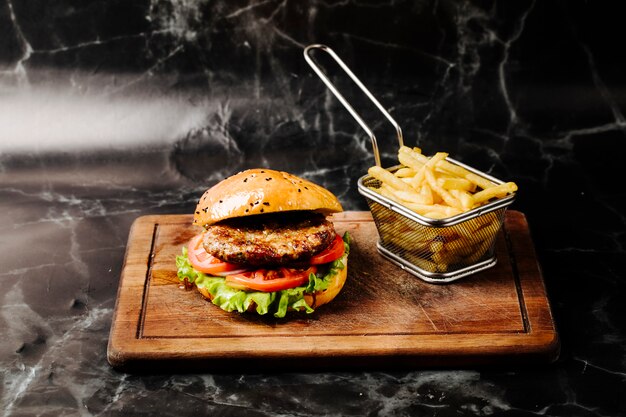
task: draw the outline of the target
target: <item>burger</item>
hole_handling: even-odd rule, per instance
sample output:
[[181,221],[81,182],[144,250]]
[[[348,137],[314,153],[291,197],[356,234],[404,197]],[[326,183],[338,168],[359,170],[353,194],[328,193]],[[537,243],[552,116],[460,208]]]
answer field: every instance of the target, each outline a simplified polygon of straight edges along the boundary
[[196,287],[203,297],[226,311],[253,312],[263,315],[270,313],[277,317],[285,317],[288,311],[304,311],[308,313],[334,299],[341,290],[346,279],[350,238],[348,234],[338,235],[328,215],[342,211],[342,207],[336,196],[323,187],[288,173],[267,169],[249,169],[223,180],[205,192],[196,207],[193,224],[203,230],[190,240],[176,260],[179,280],[188,288]]

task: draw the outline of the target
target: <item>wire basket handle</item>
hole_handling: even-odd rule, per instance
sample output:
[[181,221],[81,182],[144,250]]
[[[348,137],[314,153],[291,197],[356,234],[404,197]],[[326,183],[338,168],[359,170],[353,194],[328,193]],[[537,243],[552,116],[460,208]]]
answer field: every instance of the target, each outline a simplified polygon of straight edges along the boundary
[[310,54],[310,50],[317,49],[322,50],[330,55],[344,71],[348,75],[376,106],[396,129],[399,146],[403,147],[403,137],[401,128],[398,124],[387,111],[372,94],[341,59],[330,47],[320,44],[314,44],[307,46],[304,50],[304,57],[307,62],[320,78],[366,132],[369,136],[371,140],[375,159],[376,165],[381,166],[380,156],[377,141],[374,133],[334,85],[319,66],[313,60]]

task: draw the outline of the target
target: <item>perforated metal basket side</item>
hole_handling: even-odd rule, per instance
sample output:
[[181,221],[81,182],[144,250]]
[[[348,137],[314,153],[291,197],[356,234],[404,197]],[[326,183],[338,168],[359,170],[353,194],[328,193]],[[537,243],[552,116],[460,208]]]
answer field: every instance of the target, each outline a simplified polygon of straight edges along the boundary
[[402,215],[390,210],[379,203],[368,199],[368,204],[372,213],[380,237],[379,246],[388,252],[405,261],[412,267],[426,277],[431,278],[447,279],[458,275],[458,271],[494,259],[494,241],[504,219],[505,207],[455,225],[446,227],[435,227],[421,225]]

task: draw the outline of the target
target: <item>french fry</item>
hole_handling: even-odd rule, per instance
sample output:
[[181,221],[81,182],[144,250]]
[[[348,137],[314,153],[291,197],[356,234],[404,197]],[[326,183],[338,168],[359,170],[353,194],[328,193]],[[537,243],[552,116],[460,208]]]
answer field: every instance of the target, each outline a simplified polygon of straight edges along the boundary
[[404,154],[399,154],[399,159],[402,164],[408,166],[417,173],[412,177],[411,182],[412,186],[417,189],[421,184],[424,178],[424,174],[425,164],[422,164],[408,155]]
[[437,166],[445,171],[449,172],[467,180],[475,184],[479,187],[483,189],[494,187],[496,185],[490,181],[471,172],[460,166],[452,164],[448,161],[440,161]]
[[439,218],[439,219],[453,216],[461,213],[461,210],[456,208],[440,204],[425,204],[411,203],[407,203],[404,205],[419,214],[426,216],[427,213],[434,215],[426,217]]
[[487,239],[479,245],[478,246],[474,252],[466,258],[465,257],[465,261],[469,264],[475,263],[479,261],[485,254],[490,247],[492,242],[491,239]]
[[412,149],[408,147],[404,146],[399,149],[398,155],[403,154],[408,155],[415,159],[423,164],[427,163],[429,159],[427,156],[423,155],[420,149],[416,147]]
[[416,171],[414,169],[404,167],[406,168],[401,168],[397,170],[394,174],[396,177],[403,178],[411,178],[416,175]]
[[510,193],[517,191],[517,185],[512,182],[508,182],[503,184],[497,185],[483,190],[474,194],[474,199],[476,203],[480,203],[485,202],[495,197],[501,198]]
[[[419,241],[411,243],[410,247],[407,246],[407,239],[397,236],[386,238],[386,242],[405,252],[410,253],[416,254],[418,255],[428,253],[428,242],[421,242]],[[423,255],[420,256],[424,257]]]
[[391,187],[384,183],[381,187],[380,192],[383,193],[387,197],[402,204],[412,203],[421,204],[430,204],[427,198],[421,194],[415,191],[408,191],[398,190]]
[[461,204],[464,211],[469,210],[474,207],[475,201],[472,195],[465,191],[453,189],[449,191],[451,195],[457,199]]
[[[426,161],[416,158],[414,153],[408,152],[404,152],[400,151],[398,154],[398,159],[401,164],[406,166],[412,169],[417,172],[428,162],[428,158]],[[416,154],[419,155],[421,154]]]
[[420,194],[424,197],[425,204],[434,204],[434,199],[433,195],[432,190],[429,185],[427,183],[423,184],[420,190]]
[[475,184],[464,178],[453,177],[443,176],[443,175],[438,178],[438,184],[445,189],[450,190],[457,190],[470,192],[474,192],[476,189],[476,184]]
[[476,247],[480,245],[485,239],[475,240],[462,237],[456,240],[446,243],[446,250],[459,254],[461,256],[468,256],[476,251]]
[[392,189],[385,184],[384,184],[378,189],[373,189],[375,190],[385,197],[395,201],[397,198],[393,192],[391,191]]
[[404,201],[413,203],[422,204],[429,205],[427,204],[432,204],[432,198],[428,200],[428,196],[423,195],[415,191],[410,192],[402,191],[395,191],[394,194],[400,199]]
[[437,233],[434,240],[440,240],[446,242],[450,242],[456,240],[460,238],[460,234],[458,232],[456,227],[443,227],[435,229]]
[[488,189],[497,185],[488,180],[473,173],[470,172],[466,174],[465,178],[475,184],[479,187],[484,189]]
[[411,192],[414,191],[412,187],[393,175],[393,174],[381,167],[377,166],[373,166],[368,169],[369,175],[394,188],[400,190]]
[[447,217],[451,217],[442,211],[429,211],[422,214],[426,217],[428,217],[434,219],[444,219]]
[[442,161],[438,163],[438,168],[440,168],[445,171],[455,175],[456,176],[461,178],[465,178],[467,174],[471,173],[464,168],[460,166],[451,163],[447,161]]
[[437,265],[446,265],[446,269],[451,265],[456,264],[460,262],[462,258],[451,252],[439,252],[432,255],[431,258]]
[[444,246],[445,246],[443,241],[432,241],[431,243],[430,241],[429,247],[430,251],[434,253],[442,252],[444,250]]
[[[416,173],[415,180],[414,178],[415,183],[419,184],[423,183],[425,177],[430,186],[430,180],[426,176],[426,172],[434,172],[433,169],[437,162],[443,160],[447,157],[446,153],[439,152],[430,159],[421,169],[421,170]],[[431,187],[432,189],[432,184]]]
[[438,194],[442,199],[445,203],[452,207],[459,209],[464,209],[460,201],[454,197],[447,191],[438,185],[434,176],[432,169],[425,169],[425,176],[428,183],[432,189],[434,193]]
[[459,228],[459,233],[466,238],[470,238],[477,235],[477,231],[483,228],[487,227],[493,223],[491,222],[496,220],[491,218],[491,216],[481,216],[469,220],[463,223],[464,228]]
[[424,165],[430,168],[434,168],[439,162],[445,160],[446,157],[447,159],[448,154],[443,152],[437,152],[434,156],[430,158],[428,162]]

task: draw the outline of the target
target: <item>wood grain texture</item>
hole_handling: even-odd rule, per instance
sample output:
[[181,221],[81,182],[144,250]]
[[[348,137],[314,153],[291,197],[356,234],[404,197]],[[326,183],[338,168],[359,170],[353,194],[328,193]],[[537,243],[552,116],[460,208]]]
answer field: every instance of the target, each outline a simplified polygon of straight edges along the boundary
[[497,265],[492,268],[449,284],[437,285],[424,282],[395,266],[380,256],[376,250],[377,232],[369,212],[344,212],[332,217],[338,232],[350,231],[354,239],[348,265],[348,278],[344,289],[333,302],[318,309],[312,314],[294,313],[283,319],[248,314],[228,313],[204,300],[197,291],[180,289],[174,261],[183,245],[199,230],[191,225],[192,217],[187,215],[144,216],[136,220],[131,230],[108,347],[108,359],[113,366],[131,368],[144,366],[155,367],[222,369],[260,367],[275,369],[419,366],[450,366],[495,363],[530,362],[550,362],[558,357],[559,343],[541,275],[525,218],[521,212],[509,211],[497,242]]

